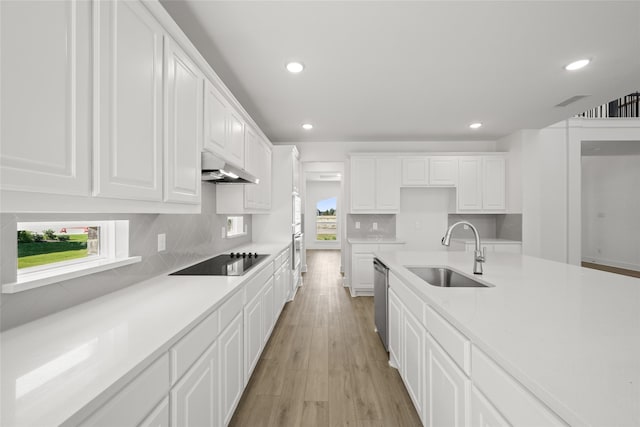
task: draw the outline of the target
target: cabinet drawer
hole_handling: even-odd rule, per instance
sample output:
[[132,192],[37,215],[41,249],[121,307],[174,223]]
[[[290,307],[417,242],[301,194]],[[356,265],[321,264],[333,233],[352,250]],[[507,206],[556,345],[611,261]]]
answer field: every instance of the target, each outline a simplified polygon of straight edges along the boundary
[[169,392],[170,385],[169,372],[169,357],[166,353],[122,389],[108,402],[80,424],[82,426],[102,426],[106,427],[117,426],[137,426]]
[[265,284],[273,274],[274,270],[273,261],[267,265],[251,279],[248,282],[244,287],[244,291],[245,293],[244,298],[245,304],[253,299],[258,294]]
[[427,329],[431,334],[455,362],[467,375],[471,375],[471,342],[445,319],[429,306],[425,304],[425,311],[424,316]]
[[219,332],[219,312],[215,311],[197,325],[189,332],[176,344],[170,349],[171,363],[171,383],[174,384],[200,356],[215,339]]
[[475,385],[507,420],[511,425],[524,426],[567,426],[561,419],[480,350],[474,346],[472,357],[473,381]]
[[417,319],[423,319],[423,308],[424,304],[421,298],[419,297],[412,291],[399,279],[391,272],[389,275],[389,285],[396,293],[401,301],[409,312]]
[[237,314],[242,312],[243,308],[243,291],[238,291],[232,296],[218,309],[219,313],[219,330],[222,331],[226,328],[237,315]]

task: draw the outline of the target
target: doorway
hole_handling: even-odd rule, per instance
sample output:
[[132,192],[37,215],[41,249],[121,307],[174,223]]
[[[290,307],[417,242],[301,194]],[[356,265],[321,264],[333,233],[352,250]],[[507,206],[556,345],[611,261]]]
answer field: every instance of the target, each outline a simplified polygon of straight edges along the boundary
[[344,242],[344,226],[345,211],[343,207],[344,179],[344,164],[340,162],[304,162],[303,167],[303,174],[304,182],[303,187],[305,243],[305,248],[311,250],[341,250],[341,272],[344,264],[342,249]]
[[582,257],[581,261],[583,266],[637,277],[640,276],[640,226],[638,226],[638,213],[640,209],[640,141],[583,141],[581,148],[581,161]]

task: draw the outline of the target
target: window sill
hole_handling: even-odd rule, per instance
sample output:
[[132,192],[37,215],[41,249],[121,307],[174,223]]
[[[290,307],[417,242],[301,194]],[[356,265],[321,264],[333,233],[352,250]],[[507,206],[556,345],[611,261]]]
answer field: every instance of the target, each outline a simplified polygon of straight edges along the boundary
[[2,284],[2,293],[8,294],[15,293],[48,285],[75,278],[107,270],[140,262],[142,258],[138,256],[116,259],[104,259],[91,262],[57,268],[39,272],[35,272],[22,275],[15,283]]
[[248,233],[236,233],[238,234],[227,235],[226,238],[228,239],[232,239],[240,237],[247,236]]

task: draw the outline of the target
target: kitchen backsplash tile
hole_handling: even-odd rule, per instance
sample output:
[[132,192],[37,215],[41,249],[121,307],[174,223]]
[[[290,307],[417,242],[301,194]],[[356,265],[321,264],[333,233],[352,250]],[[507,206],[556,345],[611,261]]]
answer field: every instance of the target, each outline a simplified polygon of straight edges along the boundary
[[[2,294],[0,298],[0,330],[5,330],[118,290],[158,275],[172,271],[210,255],[227,251],[236,246],[251,242],[251,215],[246,215],[244,221],[248,226],[248,235],[231,239],[220,239],[220,228],[226,226],[226,215],[215,214],[215,184],[203,183],[202,192],[202,214],[35,214],[9,213],[0,215],[0,222],[2,233],[0,252],[1,257],[2,283],[9,282],[12,275],[4,272],[16,270],[16,247],[15,232],[16,222],[31,221],[94,220],[130,220],[130,255],[142,256],[142,262],[14,294]],[[166,233],[166,251],[157,253],[157,237],[158,233]]]
[[[396,215],[390,214],[347,214],[347,238],[365,238],[376,237],[383,238],[396,238]],[[360,228],[356,229],[356,222],[360,222]],[[376,223],[377,228],[375,231],[373,223]]]
[[505,214],[501,215],[496,215],[496,237],[509,240],[522,241],[522,214]]
[[[448,225],[450,226],[458,221],[467,221],[473,224],[477,229],[481,238],[495,238],[519,241],[522,240],[522,214],[448,214]],[[451,235],[456,238],[473,238],[473,232],[460,228],[456,228]]]

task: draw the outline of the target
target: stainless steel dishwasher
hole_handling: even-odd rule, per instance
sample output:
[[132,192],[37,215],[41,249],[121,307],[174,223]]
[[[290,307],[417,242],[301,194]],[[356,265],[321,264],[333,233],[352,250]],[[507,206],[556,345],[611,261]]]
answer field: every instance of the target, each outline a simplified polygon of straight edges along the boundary
[[374,314],[375,328],[381,339],[385,349],[388,351],[388,284],[389,270],[387,266],[375,257],[373,262],[374,270]]

